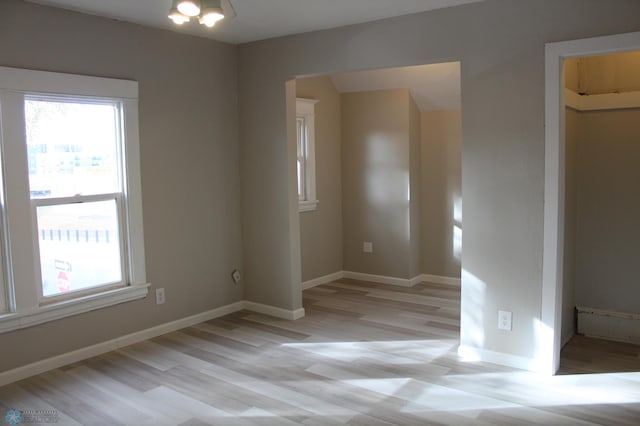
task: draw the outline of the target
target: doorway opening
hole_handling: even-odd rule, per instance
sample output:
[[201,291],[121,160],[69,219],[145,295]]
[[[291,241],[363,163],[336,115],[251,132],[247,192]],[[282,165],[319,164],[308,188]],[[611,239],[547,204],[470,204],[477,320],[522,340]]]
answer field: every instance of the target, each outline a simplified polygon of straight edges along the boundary
[[[459,339],[459,318],[462,236],[461,197],[461,136],[460,63],[446,63],[331,74],[296,78],[296,97],[305,105],[314,104],[314,165],[300,164],[307,150],[298,144],[297,169],[299,182],[302,171],[315,170],[316,199],[304,201],[304,185],[298,185],[300,232],[302,290],[339,280],[348,284],[349,280],[408,287],[424,282],[433,283],[436,293],[456,299],[450,303],[458,311],[442,324],[449,334],[453,329]],[[303,112],[296,121],[296,134],[305,136],[300,123],[305,123],[308,116]],[[308,210],[309,201],[316,205]]]
[[[640,215],[640,170],[637,166],[640,160],[640,51],[565,59],[565,191],[562,340],[561,370],[600,372],[640,371],[640,309],[637,303],[640,292],[636,284],[637,261],[640,257],[640,226],[636,220]],[[619,362],[601,362],[615,356]]]
[[[571,91],[565,92],[565,81],[577,88],[571,81],[577,58],[588,58],[640,50],[640,32],[547,44],[546,49],[546,109],[545,150],[545,194],[542,310],[541,319],[542,323],[540,339],[543,357],[543,369],[554,375],[559,370],[561,345],[569,340],[575,330],[572,319],[576,300],[572,297],[575,293],[572,287],[577,259],[574,255],[565,256],[567,246],[569,253],[577,253],[571,250],[575,243],[575,201],[575,185],[573,141],[567,142],[567,138],[574,138],[575,134],[566,132],[572,130],[576,121],[573,112],[566,114],[567,105],[588,105],[596,99],[594,95],[588,96],[572,95]],[[585,61],[582,68],[590,68]],[[594,212],[588,212],[584,220]],[[623,236],[625,242],[631,237]],[[609,95],[620,98],[619,94]],[[600,105],[593,109],[602,109]]]

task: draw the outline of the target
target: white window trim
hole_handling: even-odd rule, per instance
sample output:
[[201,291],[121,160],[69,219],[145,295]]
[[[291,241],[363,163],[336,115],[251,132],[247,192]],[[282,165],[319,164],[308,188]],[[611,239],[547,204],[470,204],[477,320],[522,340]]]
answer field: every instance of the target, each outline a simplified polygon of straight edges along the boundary
[[315,105],[319,101],[312,99],[296,98],[296,117],[304,117],[307,131],[307,155],[305,171],[305,180],[306,186],[305,190],[306,198],[298,201],[299,212],[315,211],[319,202],[317,199],[316,186],[315,148]]
[[9,313],[4,315],[0,315],[0,333],[12,331],[87,312],[146,297],[148,293],[149,283],[144,283],[115,289],[41,306],[36,308],[31,311],[16,313]]
[[6,245],[5,256],[4,290],[8,293],[7,312],[0,314],[0,333],[23,328],[113,305],[146,297],[149,285],[146,281],[145,257],[143,231],[138,118],[138,82],[132,81],[0,67],[0,123],[24,123],[23,99],[25,93],[34,93],[105,98],[119,100],[123,105],[123,131],[126,143],[123,148],[125,185],[124,194],[127,205],[127,217],[123,224],[127,246],[128,286],[104,291],[44,305],[39,302],[34,249],[30,238],[12,238],[11,234],[24,235],[33,235],[34,230],[30,215],[24,213],[30,210],[28,178],[8,165],[8,158],[26,160],[24,129],[20,125],[0,125],[0,140],[2,144],[2,155],[5,166],[3,171],[5,181],[12,181],[12,186],[5,186],[3,220]]

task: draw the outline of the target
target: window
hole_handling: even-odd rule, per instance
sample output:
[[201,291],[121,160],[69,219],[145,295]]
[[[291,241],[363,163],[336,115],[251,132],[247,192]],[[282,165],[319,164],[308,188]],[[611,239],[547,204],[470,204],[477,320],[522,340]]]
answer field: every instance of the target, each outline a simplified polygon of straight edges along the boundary
[[297,98],[296,103],[297,147],[297,172],[298,188],[299,212],[315,210],[317,207],[315,173],[315,104],[319,101],[315,100]]
[[140,185],[136,82],[25,70],[0,67],[0,133],[2,177],[1,192],[2,289],[0,299],[0,331],[12,330],[146,296],[148,289],[145,270]]

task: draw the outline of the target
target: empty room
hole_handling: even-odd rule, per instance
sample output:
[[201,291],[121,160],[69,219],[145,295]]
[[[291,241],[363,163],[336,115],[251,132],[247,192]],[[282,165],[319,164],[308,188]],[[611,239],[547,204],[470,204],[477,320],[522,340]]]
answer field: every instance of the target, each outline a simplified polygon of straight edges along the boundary
[[638,253],[637,184],[640,25],[638,0],[135,0],[0,0],[0,419],[3,424],[118,425],[463,425],[561,424],[572,425],[638,425],[640,417],[640,305],[633,265]]

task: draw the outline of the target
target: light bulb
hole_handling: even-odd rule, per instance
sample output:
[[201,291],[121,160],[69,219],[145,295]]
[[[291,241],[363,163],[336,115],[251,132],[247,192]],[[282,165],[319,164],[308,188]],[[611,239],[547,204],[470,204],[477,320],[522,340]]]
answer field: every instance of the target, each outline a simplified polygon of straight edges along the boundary
[[186,22],[187,22],[191,19],[190,18],[180,13],[176,10],[170,13],[168,17],[177,25],[181,25]]
[[201,16],[199,22],[204,25],[210,28],[214,26],[218,21],[224,18],[224,16],[222,13],[215,11],[211,11]]
[[200,12],[200,7],[199,2],[192,0],[183,0],[178,3],[177,8],[179,12],[186,16],[191,17],[197,16]]

